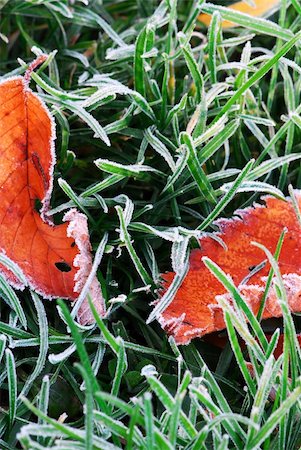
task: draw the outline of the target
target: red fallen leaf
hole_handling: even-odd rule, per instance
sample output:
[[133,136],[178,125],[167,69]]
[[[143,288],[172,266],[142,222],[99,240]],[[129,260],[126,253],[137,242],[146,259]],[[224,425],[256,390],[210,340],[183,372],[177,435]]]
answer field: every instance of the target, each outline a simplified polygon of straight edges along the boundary
[[[183,282],[171,303],[161,315],[158,320],[166,331],[173,336],[178,344],[188,344],[192,338],[200,337],[212,332],[221,330],[225,328],[225,324],[222,311],[218,305],[217,296],[223,295],[230,299],[223,286],[206,267],[201,258],[207,256],[211,259],[224,271],[232,277],[234,284],[238,286],[243,298],[257,315],[270,267],[268,263],[259,271],[241,285],[252,269],[264,261],[266,257],[263,251],[251,244],[252,240],[263,245],[274,254],[281,233],[286,226],[288,231],[285,236],[278,262],[286,290],[290,308],[292,312],[301,312],[301,244],[300,235],[301,229],[291,202],[277,199],[268,196],[263,198],[265,205],[258,204],[246,209],[236,211],[234,219],[220,219],[214,223],[221,229],[218,235],[225,243],[226,249],[208,234],[200,239],[200,249],[193,250],[190,257],[190,268]],[[263,314],[263,319],[274,317],[280,317],[282,313],[275,291],[271,287]],[[167,289],[174,277],[174,273],[163,274],[164,282],[164,289]],[[301,191],[294,191],[300,208],[301,205]]]
[[[44,61],[47,56],[43,55],[31,64],[24,77],[19,76],[7,79],[0,83],[0,190],[1,197],[0,208],[0,251],[4,253],[21,268],[30,286],[46,298],[60,297],[76,300],[90,272],[92,264],[91,251],[86,216],[73,209],[67,212],[64,217],[66,223],[54,226],[47,214],[53,185],[53,170],[55,162],[54,142],[55,138],[55,123],[46,106],[38,96],[30,90],[29,83],[32,70]],[[99,283],[95,277],[89,291],[93,291],[95,304],[100,314],[104,313],[104,306]],[[1,266],[1,270],[11,284],[18,288],[24,288],[24,284],[20,282],[8,268]],[[86,302],[80,309],[79,318],[82,323],[88,323],[94,320]],[[37,203],[43,204],[39,213],[37,210]]]

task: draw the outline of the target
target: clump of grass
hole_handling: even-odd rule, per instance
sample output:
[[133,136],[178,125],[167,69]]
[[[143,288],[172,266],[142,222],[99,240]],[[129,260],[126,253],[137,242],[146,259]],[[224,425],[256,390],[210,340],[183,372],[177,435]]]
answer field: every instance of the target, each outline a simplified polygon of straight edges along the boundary
[[[96,316],[96,326],[81,327],[74,320],[75,313],[66,304],[41,301],[34,292],[15,293],[0,277],[1,305],[0,337],[1,385],[0,448],[115,449],[119,448],[164,449],[297,448],[300,444],[300,352],[296,337],[295,325],[286,305],[284,288],[275,260],[267,254],[273,268],[283,311],[284,353],[277,361],[272,356],[280,335],[278,328],[268,343],[261,324],[238,301],[224,307],[230,344],[222,352],[200,340],[180,349],[164,333],[156,322],[145,323],[152,310],[149,303],[156,298],[161,272],[175,268],[179,285],[187,269],[188,249],[196,246],[199,233],[209,230],[215,218],[252,203],[263,192],[282,197],[289,184],[300,187],[300,56],[298,51],[300,20],[299,3],[282,1],[279,14],[271,20],[246,18],[204,1],[70,1],[1,1],[1,74],[4,78],[24,71],[24,66],[41,50],[49,54],[48,62],[32,76],[32,86],[49,106],[57,124],[57,159],[53,212],[58,222],[63,211],[74,205],[87,214],[100,280],[110,313],[105,322]],[[208,260],[207,265],[235,297],[238,293],[218,267]],[[213,14],[211,26],[207,31],[196,22],[200,10]],[[233,18],[241,27],[223,32],[220,18]],[[246,350],[241,350],[238,338],[245,342]],[[246,361],[252,362],[252,376],[249,370]],[[251,320],[247,326],[246,313]]]

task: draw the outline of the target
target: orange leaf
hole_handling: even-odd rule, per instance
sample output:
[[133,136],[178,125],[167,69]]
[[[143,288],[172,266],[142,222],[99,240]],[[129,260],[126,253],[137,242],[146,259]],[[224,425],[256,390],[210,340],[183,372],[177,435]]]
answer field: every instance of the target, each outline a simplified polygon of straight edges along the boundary
[[[249,15],[253,17],[258,17],[263,16],[269,13],[274,9],[280,4],[280,0],[255,0],[255,7],[251,6],[246,3],[242,1],[233,3],[229,8],[230,9]],[[209,26],[211,21],[211,16],[207,14],[199,14],[198,20],[203,23],[207,26]],[[228,28],[236,26],[234,23],[226,20],[222,21],[222,28]]]
[[[223,295],[230,299],[223,286],[206,267],[202,261],[203,256],[207,256],[215,262],[222,270],[231,276],[233,281],[255,314],[258,312],[270,267],[268,263],[260,270],[241,285],[252,269],[267,259],[265,253],[251,243],[254,241],[263,244],[270,252],[274,253],[281,233],[286,226],[288,231],[285,235],[278,262],[286,290],[290,308],[292,312],[301,312],[301,253],[300,226],[293,207],[291,201],[284,201],[268,196],[263,198],[266,205],[257,204],[253,207],[236,211],[235,217],[231,219],[220,219],[214,223],[221,229],[217,235],[225,242],[226,248],[208,234],[204,235],[200,240],[200,249],[193,250],[190,257],[190,268],[182,284],[171,303],[163,313],[159,320],[168,333],[174,336],[177,343],[182,344],[189,343],[192,338],[199,337],[211,332],[224,329],[225,325],[222,311],[218,304],[217,296]],[[262,318],[280,317],[282,313],[274,288],[271,287]],[[167,289],[173,278],[175,273],[168,273],[163,275],[165,289]],[[294,191],[300,208],[301,205],[301,191]]]
[[[29,81],[32,70],[46,59],[44,55],[35,60],[26,73],[25,77],[14,77],[0,83],[0,191],[1,195],[0,210],[0,250],[21,268],[30,286],[46,298],[60,297],[76,300],[89,274],[92,264],[89,237],[86,217],[75,210],[68,211],[64,218],[67,223],[54,226],[47,214],[53,181],[53,170],[55,162],[54,144],[55,136],[55,123],[46,106],[37,95],[29,89]],[[1,270],[11,284],[19,288],[25,287],[7,267],[1,266]],[[103,313],[104,309],[100,288],[96,279],[92,283],[97,297],[95,301],[99,311]],[[84,305],[79,314],[83,322],[92,321],[92,316],[87,313],[87,305]],[[39,213],[37,209],[39,203],[43,205]]]

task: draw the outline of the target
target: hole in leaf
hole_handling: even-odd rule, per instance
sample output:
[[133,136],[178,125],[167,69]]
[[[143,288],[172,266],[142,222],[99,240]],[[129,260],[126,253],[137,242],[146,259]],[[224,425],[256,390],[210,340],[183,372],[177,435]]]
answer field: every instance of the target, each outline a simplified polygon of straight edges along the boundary
[[41,203],[40,199],[36,198],[34,201],[34,208],[36,212],[40,213],[40,211],[42,207],[42,201]]
[[71,246],[72,248],[76,245],[75,242],[76,241],[72,242]]
[[62,272],[67,272],[71,271],[71,266],[65,262],[56,262],[55,265],[58,269],[59,270]]

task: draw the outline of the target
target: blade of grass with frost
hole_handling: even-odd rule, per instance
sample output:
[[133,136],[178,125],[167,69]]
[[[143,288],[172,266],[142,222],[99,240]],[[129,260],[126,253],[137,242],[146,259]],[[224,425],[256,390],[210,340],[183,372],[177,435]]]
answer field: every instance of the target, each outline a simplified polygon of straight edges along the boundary
[[191,5],[191,9],[188,17],[184,24],[182,32],[186,35],[190,35],[196,25],[197,19],[200,13],[205,0],[199,0]]
[[62,363],[64,361],[76,351],[76,346],[73,344],[72,344],[63,351],[57,354],[49,354],[48,359],[49,362],[54,365]]
[[86,189],[81,195],[81,197],[87,197],[91,196],[96,193],[98,193],[106,189],[110,188],[115,184],[119,183],[121,181],[125,178],[125,176],[116,174],[112,175],[110,175],[102,181],[98,183],[93,185],[89,188]]
[[216,135],[224,129],[225,125],[229,118],[225,115],[219,119],[214,125],[210,124],[210,126],[199,136],[194,140],[194,144],[196,148],[197,147],[210,139]]
[[169,151],[165,145],[153,132],[152,128],[150,127],[145,131],[144,135],[147,141],[156,152],[162,156],[170,168],[172,172],[174,172],[176,167],[175,163]]
[[94,410],[93,391],[92,382],[89,375],[84,367],[77,363],[76,362],[75,366],[80,373],[84,382],[85,388],[85,450],[93,450],[93,441],[94,419]]
[[[205,94],[205,102],[207,110],[218,96],[221,98],[225,97],[226,98],[232,94],[232,91],[228,92],[229,88],[229,84],[224,82],[219,82],[212,86]],[[218,108],[216,110],[208,111],[208,115],[210,114],[211,116],[215,115]]]
[[266,403],[276,381],[276,378],[280,370],[281,366],[281,360],[275,361],[275,359],[272,355],[266,362],[263,368],[263,371],[258,383],[257,391],[253,403],[250,418],[255,423],[253,424],[258,424],[258,429],[257,427],[249,428],[248,433],[248,437],[247,441],[246,446],[253,440],[259,430],[261,426],[263,416]]
[[[178,240],[178,241],[181,240],[180,234],[178,228],[172,228],[160,229],[141,222],[131,222],[133,223],[129,224],[128,229],[132,231],[136,231],[153,235],[157,236],[168,241],[174,242]],[[187,230],[188,233],[192,235],[196,235],[193,231]]]
[[[134,415],[135,413],[135,408],[133,404],[133,399],[130,400],[132,401],[126,402],[118,397],[112,395],[112,394],[103,391],[99,391],[95,393],[95,398],[96,400],[100,398],[103,401],[114,406],[115,410],[119,410],[119,412],[126,415],[130,417]],[[137,422],[142,428],[144,425],[144,421],[145,417],[141,414],[138,418]],[[147,391],[144,395],[148,394],[150,395],[151,394]]]
[[297,199],[296,198],[292,185],[289,185],[288,188],[289,193],[296,216],[299,224],[301,227],[301,214]]
[[264,159],[269,152],[274,149],[275,144],[283,138],[287,132],[289,125],[289,121],[288,121],[283,125],[282,125],[278,131],[276,133],[271,139],[266,147],[261,153],[257,159],[255,165],[257,165],[261,164]]
[[146,448],[147,450],[151,450],[155,448],[154,435],[154,421],[153,416],[152,399],[152,395],[148,392],[147,391],[144,395],[144,415],[145,419],[146,439]]
[[[49,403],[50,387],[49,376],[45,375],[43,378],[39,395],[38,408],[47,416]],[[45,444],[45,441],[43,437],[39,437],[41,438],[38,438],[38,442],[41,444]],[[39,424],[43,424],[45,422],[39,418],[38,421]]]
[[181,393],[183,394],[177,394],[175,398],[175,403],[169,422],[169,428],[168,439],[172,447],[175,449],[178,436],[178,432],[180,416],[180,413],[182,409],[182,402],[184,401],[185,393]]
[[[271,77],[269,88],[267,103],[267,107],[269,111],[272,109],[273,102],[277,83],[278,77],[278,71],[279,69],[278,64],[273,67]],[[280,2],[280,10],[278,22],[279,26],[280,26],[285,29],[286,14],[287,6],[288,8],[287,0],[285,0]],[[278,38],[276,43],[275,50],[277,53],[283,44],[282,40]]]
[[24,286],[27,286],[27,280],[23,272],[16,263],[11,260],[8,256],[3,253],[0,253],[0,263],[2,264],[13,273],[16,278],[21,281]]
[[[52,216],[58,213],[62,212],[75,206],[76,206],[74,202],[72,200],[62,204],[55,208],[48,211],[47,215]],[[80,200],[81,204],[85,207],[99,207],[99,202],[96,198],[83,198],[83,196]]]
[[289,117],[296,126],[300,129],[301,129],[301,117],[295,112],[291,112],[289,115]]
[[[293,383],[289,382],[290,368],[290,339],[287,335],[286,330],[284,330],[284,337],[282,358],[283,360],[280,386],[279,403],[282,403],[290,394],[291,389],[296,386],[295,385],[294,379]],[[285,447],[287,442],[287,438],[290,428],[292,424],[292,416],[294,413],[295,408],[292,409],[287,416],[282,418],[279,424],[279,443],[283,449]]]
[[[198,388],[193,386],[190,387],[190,395],[193,396],[205,406],[207,410],[211,412],[213,416],[219,416],[223,413],[217,406],[215,402],[210,395],[208,391],[205,387],[201,385]],[[227,433],[231,438],[233,442],[237,448],[241,448],[241,436],[243,436],[246,434],[241,430],[242,434],[238,434],[235,429],[234,425],[239,426],[238,421],[233,424],[229,420],[225,420],[224,427],[226,429]]]
[[9,426],[12,427],[16,415],[17,397],[17,378],[15,360],[12,352],[9,348],[5,350],[6,360],[6,369],[8,382],[9,404],[9,411],[8,409],[9,417]]
[[256,123],[258,125],[262,125],[268,127],[275,127],[276,125],[276,123],[271,119],[266,118],[262,117],[254,116],[247,114],[240,114],[239,117],[241,119]]
[[[263,148],[266,148],[269,142],[268,138],[267,138],[254,121],[250,121],[246,119],[242,121],[244,122],[244,123],[253,135],[258,142],[260,143]],[[273,147],[269,153],[270,157],[276,157],[277,155]]]
[[208,425],[208,431],[213,431],[217,424],[220,423],[224,422],[226,420],[230,422],[235,422],[240,423],[247,426],[248,428],[252,428],[259,429],[256,425],[252,420],[245,417],[240,414],[236,413],[223,413],[218,415],[218,417],[213,418],[211,422]]
[[[236,306],[237,313],[243,312],[247,319],[249,323],[253,329],[256,336],[259,340],[264,349],[268,344],[267,339],[262,329],[253,312],[242,298],[238,289],[233,283],[229,276],[215,263],[211,259],[207,257],[203,257],[202,260],[205,265],[209,270],[225,288],[231,295],[232,299]],[[242,328],[238,331],[243,333],[242,337],[244,338],[249,345],[253,346],[253,349],[256,350],[256,355],[259,360],[262,360],[264,357],[260,348],[254,337],[250,333],[247,327],[243,331],[243,323],[241,324]],[[227,304],[226,299],[222,304]],[[238,320],[236,320],[234,325],[237,325]]]
[[[257,321],[261,321],[265,305],[271,286],[274,274],[273,268],[271,265],[265,286],[264,292],[261,299],[259,309],[257,315]],[[276,262],[278,262],[285,235],[285,230],[283,230],[280,235],[275,251],[274,257]]]
[[89,212],[82,203],[80,197],[77,196],[71,187],[64,179],[60,178],[58,180],[59,187],[60,186],[63,191],[74,203],[89,219],[89,220],[92,224],[96,224],[95,223],[94,219]]
[[[242,183],[240,187],[237,191],[237,193],[248,192],[257,192],[266,193],[274,196],[283,200],[285,200],[285,197],[282,192],[277,188],[267,183],[254,181],[250,182],[246,181]],[[225,183],[225,184],[221,186],[220,191],[224,193],[229,191],[231,189],[232,183]]]
[[[95,418],[97,423],[108,429],[115,438],[120,439],[124,441],[128,441],[128,434],[129,430],[127,426],[126,426],[120,421],[115,419],[110,416],[98,411],[95,411]],[[137,448],[140,448],[142,444],[142,438],[137,432],[138,430],[136,429],[135,437],[134,441]],[[138,434],[138,438],[137,435]]]
[[49,8],[49,9],[59,13],[64,17],[68,18],[69,19],[73,19],[73,15],[71,10],[69,9],[67,5],[58,3],[57,4],[53,3],[47,2],[47,8]]
[[[145,398],[152,395],[148,392],[144,393],[144,400],[143,405],[144,407],[143,412],[148,411],[148,406],[150,406],[150,416],[147,415],[148,413],[138,415],[137,422],[141,427],[145,427],[146,433],[146,445],[149,441],[147,440],[156,441],[158,448],[165,450],[173,450],[169,443],[166,437],[160,432],[159,428],[161,424],[152,413],[151,403]],[[103,392],[97,392],[95,396],[96,398],[100,398],[106,401],[114,406],[114,407],[130,417],[134,416],[136,413],[135,407],[110,394]],[[151,421],[153,426],[149,428],[148,422]],[[150,434],[152,430],[154,433]],[[154,448],[152,445],[151,450]]]
[[88,58],[83,54],[80,53],[80,52],[72,50],[66,50],[68,49],[64,50],[63,54],[71,58],[79,60],[82,64],[83,66],[88,68],[90,66]]
[[226,206],[232,199],[236,193],[237,190],[248,174],[251,170],[254,164],[254,160],[250,160],[241,172],[233,184],[232,187],[217,204],[216,206],[203,222],[197,229],[201,231],[205,230],[218,216],[222,212]]
[[[198,156],[200,164],[202,165],[216,153],[225,143],[228,140],[234,135],[238,128],[240,124],[239,120],[234,120],[228,124],[217,134],[198,152]],[[196,145],[196,140],[194,145]]]
[[[46,415],[41,411],[37,408],[24,397],[21,398],[26,407],[38,417],[42,419],[53,427],[47,429],[58,431],[57,432],[57,437],[65,436],[76,441],[85,443],[86,435],[85,431],[72,427],[54,419]],[[101,449],[104,448],[107,450],[120,450],[120,448],[110,443],[106,440],[102,438],[98,437],[93,434],[93,445],[97,448]],[[43,425],[36,429],[37,425],[28,425],[23,427],[19,435],[19,438],[22,442],[22,437],[26,436],[27,430],[31,430],[31,434],[33,434],[34,430],[43,429]],[[50,436],[54,435],[53,431]]]
[[5,350],[7,341],[7,337],[3,334],[1,334],[0,337],[0,361],[1,363]]
[[271,337],[269,343],[266,353],[266,357],[267,359],[272,355],[273,355],[278,344],[280,335],[280,330],[279,328],[275,330],[275,331]]
[[[211,390],[215,400],[220,409],[224,413],[232,413],[231,408],[224,394],[215,377],[208,367],[204,360],[198,351],[192,343],[190,346],[190,350],[193,355],[194,360],[196,361],[198,369],[200,370],[203,376],[206,381],[206,384],[210,390]],[[238,423],[233,423],[233,426],[237,435],[237,436],[241,436],[245,434],[244,432]]]
[[25,330],[27,329],[27,319],[20,301],[15,292],[12,288],[7,282],[5,278],[0,274],[0,291],[4,299],[15,312],[20,322]]
[[[129,423],[129,428],[127,438],[127,450],[130,450],[132,447],[133,449],[134,438],[134,434],[136,430],[137,416],[138,418],[139,412],[139,408],[137,404],[135,407],[135,413],[132,417]],[[144,444],[144,437],[141,433],[141,440]],[[140,432],[139,428],[137,428],[137,431]]]
[[265,423],[257,433],[248,446],[245,447],[246,450],[252,450],[259,447],[264,441],[266,439],[270,436],[281,420],[289,411],[293,406],[295,406],[300,399],[301,393],[301,387],[299,386],[292,391],[288,397],[275,412],[272,413]]
[[[283,72],[283,66],[287,66],[287,67],[292,69],[297,72],[297,74],[301,75],[301,67],[297,63],[286,57],[282,57],[279,61],[279,65],[280,73]],[[276,54],[272,51],[266,48],[260,47],[260,49],[263,53],[263,55],[254,58],[250,61],[249,66],[255,66],[258,64],[268,60],[270,57],[275,55]],[[255,51],[255,49],[252,50]]]
[[117,364],[115,374],[112,385],[111,395],[116,396],[118,395],[121,379],[127,368],[127,359],[124,346],[124,340],[120,337],[116,338],[113,336],[105,325],[103,321],[99,316],[97,311],[93,303],[89,297],[89,305],[95,320],[106,342],[110,347],[117,357]]
[[94,12],[88,8],[81,7],[75,3],[73,11],[73,19],[74,23],[85,26],[94,28],[99,26],[117,45],[121,47],[127,44],[120,38],[120,35],[116,33],[110,25],[99,15]]
[[[76,93],[77,92],[69,92],[61,90],[58,89],[54,87],[49,78],[44,74],[39,75],[35,72],[31,73],[31,77],[36,83],[39,86],[46,92],[52,96],[63,101],[75,101],[79,102],[85,100],[85,97]],[[28,64],[24,64],[24,68],[28,68]]]
[[251,170],[247,177],[246,177],[248,181],[252,181],[261,177],[269,173],[273,170],[281,167],[285,164],[292,162],[301,158],[301,154],[291,154],[286,156],[278,157],[274,158],[263,162],[258,166]]
[[[207,97],[205,94],[204,86],[203,86],[201,103],[200,102],[195,111],[196,117],[194,129],[193,128],[192,135],[193,139],[197,138],[204,133],[206,126],[207,119],[208,113]],[[194,118],[193,115],[191,121],[195,119]]]
[[[237,89],[243,85],[247,80],[249,75],[250,62],[251,54],[251,43],[247,42],[243,49],[241,57],[241,64],[245,66],[245,68],[242,68],[238,74],[235,81],[234,85]],[[245,108],[246,103],[246,99],[243,95],[240,100],[240,111],[243,112]]]
[[[287,66],[284,66],[281,71],[284,83],[284,96],[286,107],[289,113],[296,110],[296,103],[294,85],[293,81],[288,70]],[[292,149],[294,144],[295,131],[295,127],[294,123],[290,123],[287,131],[285,147],[285,155],[292,153]],[[283,189],[286,183],[288,172],[288,165],[285,163],[281,169],[278,185],[280,189]]]
[[89,295],[89,290],[92,283],[96,276],[97,270],[103,257],[103,256],[108,239],[108,233],[104,233],[104,235],[97,248],[91,270],[84,284],[72,310],[71,315],[72,318],[75,318],[86,299]]
[[137,39],[135,47],[134,64],[134,80],[135,90],[139,93],[145,98],[145,91],[144,70],[144,63],[143,54],[147,51],[148,43],[151,33],[151,38],[153,38],[153,32],[148,24],[140,31]]
[[[93,393],[94,393],[100,389],[99,384],[93,372],[90,361],[89,356],[85,347],[81,334],[78,329],[66,305],[62,300],[58,300],[58,304],[61,310],[65,320],[70,330],[82,365],[86,370],[89,376],[92,381]],[[104,411],[107,410],[105,406]]]
[[[180,261],[175,258],[175,254],[173,255],[174,259],[173,261],[173,268],[175,271],[175,275],[170,285],[147,319],[146,323],[150,324],[153,320],[158,319],[163,312],[170,304],[174,298],[184,279],[188,271],[189,267],[189,258],[187,253],[187,249],[188,241],[182,243],[180,242],[178,246],[177,254],[179,255]],[[173,246],[174,247],[176,243],[174,243]]]
[[275,23],[266,19],[258,17],[255,19],[251,16],[247,14],[228,8],[222,6],[216,5],[210,3],[206,3],[206,4],[202,6],[202,12],[208,14],[214,14],[214,12],[219,12],[223,20],[229,21],[260,34],[278,37],[286,41],[290,40],[292,36],[292,32],[286,29],[281,27]]
[[[87,104],[88,105],[95,101],[97,102],[99,98],[101,99],[105,96],[116,94],[123,95],[129,95],[132,100],[136,106],[140,108],[143,113],[147,116],[154,122],[157,120],[152,109],[150,105],[144,97],[140,93],[125,86],[121,83],[117,83],[110,79],[110,83],[103,87],[102,84],[100,89],[93,94],[90,98],[86,99],[83,105]],[[112,129],[114,130],[114,126],[112,124],[108,124],[104,129],[107,133],[107,131],[113,132]],[[92,78],[92,81],[87,81],[86,84],[90,86],[98,86],[98,83],[94,83]],[[132,103],[129,108],[130,112],[132,112],[133,106]],[[118,120],[117,123],[121,123]]]
[[[282,359],[282,372],[280,380],[280,394],[278,397],[282,403],[290,394],[291,389],[295,387],[297,378],[299,374],[298,368],[300,367],[300,350],[298,346],[296,351],[294,348],[296,338],[293,321],[288,311],[288,321],[285,317],[285,313],[286,305],[283,304],[281,307],[283,311],[284,323],[284,337]],[[290,428],[294,420],[295,414],[294,407],[289,412],[287,416],[282,418],[279,425],[279,441],[282,447],[285,448],[287,443],[290,432]],[[275,284],[276,293],[280,303],[287,302],[285,295],[281,288]],[[296,359],[296,352],[298,354]],[[281,285],[282,280],[280,282]]]
[[104,159],[100,158],[94,161],[94,162],[97,167],[102,170],[109,173],[114,174],[125,177],[129,177],[144,178],[148,176],[148,172],[151,172],[163,177],[165,177],[164,173],[150,166],[139,164],[135,164],[125,165]]
[[[248,64],[241,62],[237,62],[233,63],[229,62],[224,64],[219,64],[216,68],[216,72],[240,70],[242,73],[247,72],[255,72],[256,70],[257,69],[250,68]],[[229,96],[229,93],[224,93],[223,96],[225,97]]]
[[[227,329],[227,331],[232,350],[241,373],[246,383],[249,393],[254,397],[256,393],[256,385],[251,375],[245,362],[244,356],[241,349],[232,320],[234,315],[229,310],[223,309],[224,314],[224,318]],[[247,349],[252,351],[247,343]]]
[[[294,144],[295,132],[295,127],[293,123],[291,123],[288,129],[286,137],[285,154],[288,155],[291,153]],[[287,181],[288,175],[288,166],[289,165],[285,164],[281,167],[280,177],[279,178],[278,187],[283,190],[285,187]]]
[[99,315],[90,297],[89,300],[89,305],[90,307],[96,323],[104,339],[104,341],[112,350],[115,354],[116,356],[119,354],[121,346],[121,338],[117,339],[108,329]]
[[[226,179],[240,174],[240,170],[236,169],[228,169],[207,175],[210,182],[222,180],[224,181]],[[193,181],[185,186],[181,187],[166,195],[165,195],[164,199],[158,201],[156,206],[158,206],[162,203],[164,203],[171,198],[176,197],[190,191],[195,191],[195,182]],[[194,198],[185,202],[186,205],[191,204],[198,203],[198,204],[204,201],[203,196],[196,199]],[[199,217],[201,216],[195,211],[193,212]],[[186,207],[182,206],[182,209]]]
[[[153,392],[158,398],[168,412],[172,413],[174,409],[175,405],[175,400],[162,383],[153,375],[146,375],[146,380],[150,388]],[[184,431],[190,438],[194,438],[197,433],[195,428],[190,421],[183,410],[181,410],[179,420],[180,424]]]
[[296,11],[300,16],[301,14],[301,5],[299,1],[300,0],[291,0],[291,2]]
[[132,111],[133,112],[134,112],[136,105],[132,104],[130,108],[126,111],[128,112],[131,108],[133,110],[128,113],[129,114],[125,114],[122,118],[110,123],[104,127],[105,132],[109,135],[115,133],[124,131],[128,126],[130,121]]
[[239,88],[223,107],[219,113],[218,113],[213,121],[214,124],[218,119],[228,112],[231,107],[235,104],[244,93],[258,81],[267,73],[268,73],[273,66],[283,56],[295,45],[297,44],[301,37],[301,32],[299,32],[282,47],[279,52],[278,52],[267,62],[263,66],[258,69],[256,73],[251,76],[244,85]]
[[186,132],[182,132],[180,136],[181,144],[185,145],[188,150],[188,158],[187,163],[189,170],[195,181],[202,195],[210,202],[216,204],[216,197],[213,189],[208,179],[199,162],[196,150],[194,146],[193,140],[191,136]]
[[20,394],[18,397],[17,404],[18,408],[20,406],[20,402],[21,396],[27,395],[33,384],[41,373],[45,365],[49,346],[48,337],[48,323],[46,314],[45,309],[42,302],[37,295],[37,294],[31,291],[31,295],[37,314],[37,320],[39,328],[39,351],[35,366],[33,372],[29,375],[24,384]]
[[74,102],[69,101],[65,100],[56,99],[49,95],[41,94],[40,97],[47,103],[53,104],[57,106],[61,106],[67,109],[73,113],[89,126],[94,133],[94,138],[100,138],[107,146],[111,146],[110,141],[104,129],[96,119],[87,111],[79,105]]
[[216,60],[217,54],[217,43],[218,33],[220,32],[221,22],[221,17],[218,11],[215,11],[212,16],[210,24],[208,31],[208,58],[209,56],[208,63],[211,83],[214,84],[217,82],[217,64]]
[[94,137],[96,138],[100,138],[107,146],[111,146],[110,141],[104,129],[103,128],[95,118],[83,108],[73,102],[72,104],[68,101],[64,101],[63,103],[66,108],[67,108],[74,113],[88,125],[94,132]]
[[124,344],[123,340],[119,337],[119,349],[117,357],[117,363],[115,373],[112,382],[111,394],[114,396],[118,396],[122,380],[123,377],[126,372],[128,367],[127,356],[124,348]]
[[181,49],[185,59],[187,66],[192,77],[195,85],[196,93],[196,104],[200,103],[202,96],[203,86],[204,84],[202,75],[196,62],[190,45],[186,40],[186,36],[182,33],[178,33],[178,37],[180,41]]
[[153,285],[153,281],[149,275],[144,267],[133,246],[131,240],[131,238],[128,232],[124,217],[124,212],[119,205],[115,207],[119,218],[120,224],[120,238],[122,242],[124,242],[131,258],[141,278],[145,285]]
[[168,127],[168,126],[175,116],[180,112],[184,110],[185,110],[186,106],[187,98],[187,94],[185,93],[178,104],[177,104],[168,112],[164,125],[164,127]]
[[285,332],[285,338],[287,338],[289,342],[291,365],[291,374],[293,386],[295,385],[297,376],[297,371],[300,364],[301,358],[301,352],[296,333],[295,327],[287,300],[287,296],[285,288],[281,274],[277,263],[275,259],[269,250],[264,246],[255,242],[252,244],[261,249],[266,255],[272,268],[276,278],[277,282],[275,289],[282,312],[284,322]]
[[[124,344],[125,348],[131,351],[147,355],[151,355],[174,362],[176,358],[166,353],[161,352],[157,350],[140,345],[125,341]],[[39,343],[38,339],[34,338],[30,339],[31,338],[17,341],[14,341],[14,348],[26,347],[35,346]],[[69,344],[73,342],[72,338],[68,337],[50,337],[49,341],[51,345],[57,345],[69,343]],[[106,341],[103,337],[95,336],[96,337],[88,338],[90,337],[85,338],[85,342],[91,344],[96,344],[100,342],[106,343]],[[56,363],[56,359],[54,358],[58,355],[55,355],[51,358],[54,360],[54,364]],[[75,351],[69,347],[71,355]],[[59,359],[59,355],[62,355],[63,352],[59,354],[57,359]]]
[[12,326],[3,322],[0,322],[0,333],[5,335],[5,336],[14,338],[19,339],[28,339],[33,338],[33,334],[29,333],[28,332]]
[[173,62],[169,62],[167,57],[164,53],[162,56],[164,60],[164,73],[162,83],[160,99],[161,99],[161,106],[159,128],[163,128],[165,121],[167,113],[168,94],[169,88],[169,84],[171,76],[170,71],[170,66]]
[[184,147],[176,163],[175,169],[173,174],[169,177],[168,181],[161,193],[161,195],[162,195],[168,191],[179,178],[186,167],[189,156],[189,152],[187,151],[186,147]]
[[67,119],[60,109],[59,107],[53,106],[52,108],[53,114],[57,120],[60,127],[61,138],[60,143],[60,149],[59,153],[60,157],[60,163],[63,164],[67,158],[68,152],[69,143],[70,129],[69,123]]
[[[129,436],[129,428],[122,423],[122,422],[111,417],[110,416],[98,411],[95,411],[95,419],[100,423],[110,430],[113,434],[125,441],[128,442]],[[142,448],[143,442],[144,444],[144,439],[138,427],[134,427],[133,432],[133,442],[135,446],[134,448]]]

